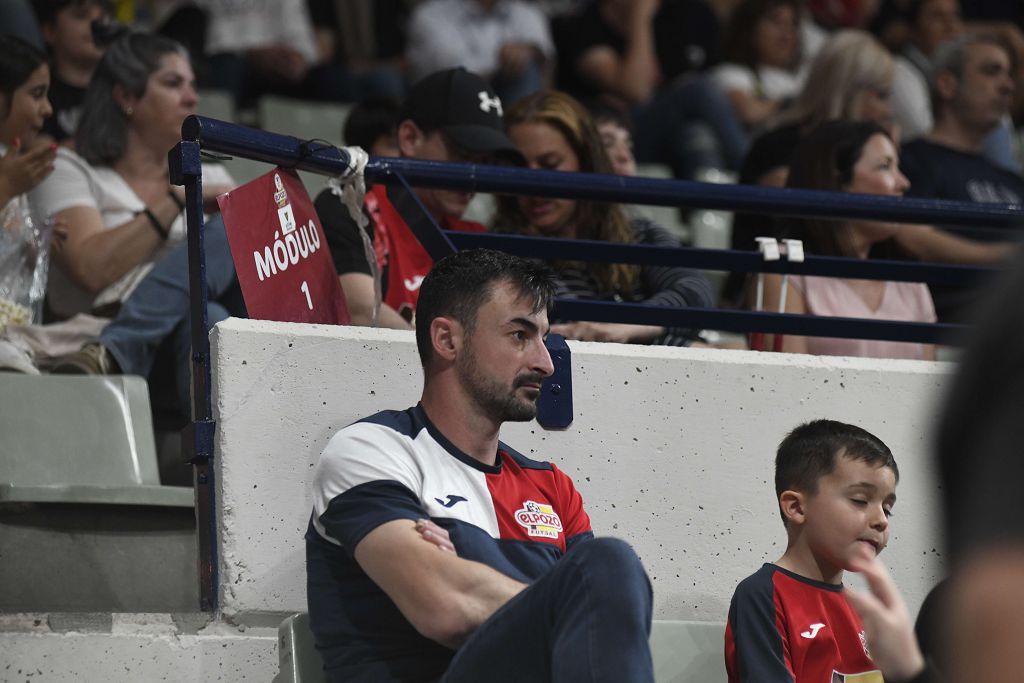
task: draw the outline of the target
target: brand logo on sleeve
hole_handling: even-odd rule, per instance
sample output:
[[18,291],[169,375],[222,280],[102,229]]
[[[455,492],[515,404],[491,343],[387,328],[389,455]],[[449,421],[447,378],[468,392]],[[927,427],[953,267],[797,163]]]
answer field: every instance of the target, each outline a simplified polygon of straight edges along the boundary
[[463,502],[467,502],[467,499],[461,496],[452,494],[447,494],[447,501],[443,501],[439,498],[435,497],[435,500],[441,505],[446,508],[450,508],[454,507],[458,503]]
[[821,623],[816,623],[809,626],[809,630],[800,633],[801,636],[808,639],[814,639],[818,633],[821,629],[825,628],[825,625]]
[[523,503],[523,507],[514,513],[517,522],[526,529],[529,536],[557,539],[563,528],[560,518],[554,511],[551,505],[527,500]]

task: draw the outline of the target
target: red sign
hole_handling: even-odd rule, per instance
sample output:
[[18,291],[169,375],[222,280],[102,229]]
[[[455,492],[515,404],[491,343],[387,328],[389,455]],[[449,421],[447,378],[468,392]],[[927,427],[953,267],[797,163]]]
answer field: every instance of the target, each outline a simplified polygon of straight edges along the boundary
[[288,322],[349,324],[350,317],[323,231],[312,203],[301,181],[293,171],[278,168],[218,198],[237,275],[250,318]]

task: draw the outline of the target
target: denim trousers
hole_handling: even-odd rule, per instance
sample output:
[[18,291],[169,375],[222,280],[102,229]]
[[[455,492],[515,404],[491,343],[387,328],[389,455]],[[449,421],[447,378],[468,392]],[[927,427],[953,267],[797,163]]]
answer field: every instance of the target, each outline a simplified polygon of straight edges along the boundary
[[[158,262],[123,303],[117,315],[103,330],[99,340],[115,359],[123,373],[149,376],[160,351],[171,356],[175,366],[176,394],[182,415],[190,415],[191,340],[188,255],[185,241]],[[207,309],[209,327],[231,316],[245,317],[245,311],[222,219],[218,215],[206,223],[204,233],[206,276],[209,298]]]
[[648,642],[652,617],[652,589],[644,568],[630,546],[619,539],[603,538],[579,542],[548,572],[487,619],[456,653],[440,683],[521,683],[525,681],[561,683],[653,683],[653,665]]
[[677,178],[692,179],[701,168],[738,169],[747,151],[749,136],[737,117],[726,95],[707,74],[686,75],[662,88],[651,101],[634,107],[631,112],[634,125],[635,154],[638,161],[669,163]]

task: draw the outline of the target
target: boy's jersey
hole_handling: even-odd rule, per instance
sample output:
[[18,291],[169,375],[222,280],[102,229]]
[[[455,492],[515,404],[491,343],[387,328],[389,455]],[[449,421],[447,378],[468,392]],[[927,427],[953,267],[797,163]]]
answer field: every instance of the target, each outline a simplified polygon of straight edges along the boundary
[[725,639],[725,657],[730,683],[748,682],[769,683],[883,683],[882,675],[869,655],[860,620],[843,595],[842,586],[808,579],[767,562],[763,567],[738,585],[731,602]]
[[327,444],[315,471],[313,512],[307,534],[307,585],[311,626],[328,671],[344,680],[383,682],[435,680],[441,676],[455,652],[421,636],[353,558],[354,549],[365,535],[391,520],[428,518],[447,530],[460,558],[478,561],[518,581],[530,583],[544,574],[576,543],[593,536],[581,498],[570,478],[551,463],[530,460],[499,441],[496,465],[486,466],[458,449],[429,420],[421,405],[405,411],[384,411],[340,430]]

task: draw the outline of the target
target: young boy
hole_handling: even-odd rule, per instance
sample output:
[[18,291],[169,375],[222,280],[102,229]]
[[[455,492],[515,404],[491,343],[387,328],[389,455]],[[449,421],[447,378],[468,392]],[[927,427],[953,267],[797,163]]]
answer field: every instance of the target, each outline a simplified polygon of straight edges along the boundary
[[743,681],[803,683],[883,683],[882,671],[870,656],[860,617],[848,603],[842,587],[843,571],[862,567],[866,558],[873,558],[886,546],[889,535],[889,517],[896,499],[895,490],[899,475],[891,451],[881,440],[861,428],[831,420],[817,420],[797,427],[779,445],[776,460],[776,491],[788,538],[787,550],[775,564],[767,564],[737,586],[729,611],[725,645],[726,663],[730,683]]

